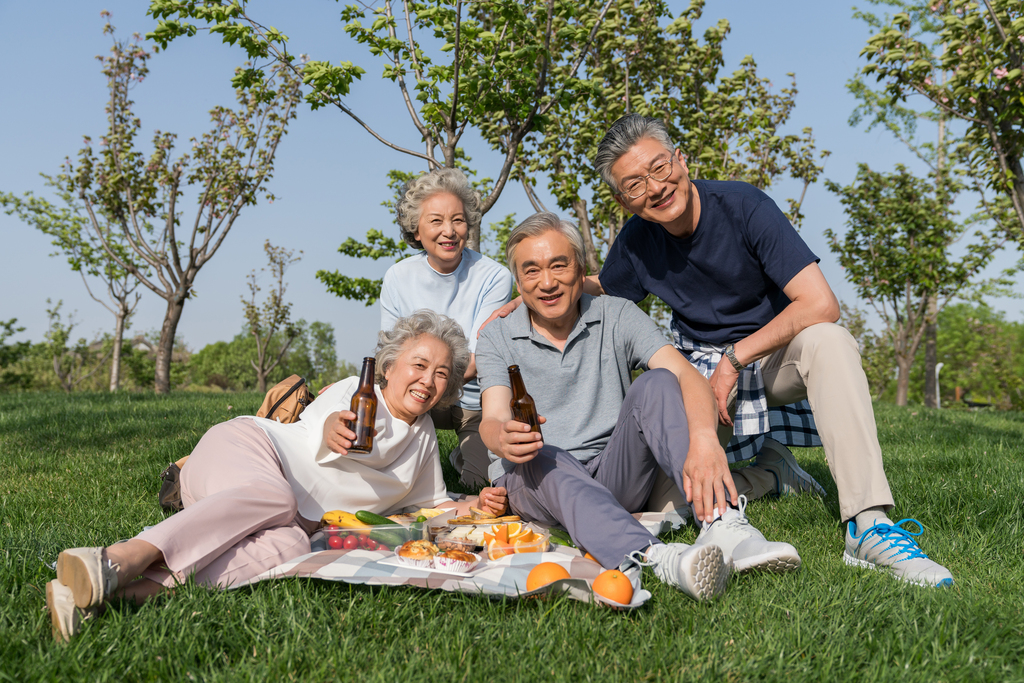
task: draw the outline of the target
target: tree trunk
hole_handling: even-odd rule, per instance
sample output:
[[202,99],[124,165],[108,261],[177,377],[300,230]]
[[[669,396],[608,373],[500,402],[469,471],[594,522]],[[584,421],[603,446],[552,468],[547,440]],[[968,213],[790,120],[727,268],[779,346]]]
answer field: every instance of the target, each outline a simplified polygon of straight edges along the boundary
[[125,324],[125,320],[127,313],[123,305],[118,310],[116,317],[115,332],[113,341],[112,362],[109,388],[110,392],[116,392],[119,388],[121,363],[121,354],[123,342],[123,336]]
[[937,407],[937,386],[935,369],[937,364],[937,299],[936,295],[931,295],[928,300],[926,317],[925,338],[925,359],[924,403],[926,407],[933,408]]
[[479,225],[474,228],[472,226],[468,231],[466,247],[476,252],[480,252],[480,235],[481,229]]
[[267,391],[267,373],[257,371],[258,387],[258,392],[265,394]]
[[898,373],[896,399],[896,405],[901,406],[906,406],[908,402],[910,371],[913,358],[907,359],[897,357]]
[[170,366],[172,359],[174,340],[177,326],[180,320],[186,295],[176,293],[168,302],[157,351],[154,386],[157,394],[166,394],[170,392]]
[[584,243],[586,260],[586,265],[589,270],[591,275],[598,275],[600,271],[600,265],[593,239],[591,226],[587,209],[586,201],[582,199],[573,200],[572,206],[577,219]]

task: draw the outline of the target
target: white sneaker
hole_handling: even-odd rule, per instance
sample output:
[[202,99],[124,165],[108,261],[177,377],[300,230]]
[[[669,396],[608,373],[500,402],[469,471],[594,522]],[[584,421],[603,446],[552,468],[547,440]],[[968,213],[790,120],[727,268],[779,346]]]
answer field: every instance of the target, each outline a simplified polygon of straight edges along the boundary
[[663,544],[658,543],[647,548],[646,555],[641,551],[634,551],[628,558],[640,566],[650,566],[661,581],[677,588],[693,599],[699,601],[710,600],[724,592],[730,573],[729,567],[725,560],[721,549],[713,545],[692,546],[678,543]]
[[57,580],[52,580],[46,584],[46,602],[51,621],[52,633],[55,640],[67,642],[79,631],[82,623],[93,616],[95,609],[82,610],[76,606],[72,590]]
[[827,495],[825,489],[809,474],[799,467],[793,454],[787,447],[771,438],[765,438],[762,449],[755,458],[754,465],[770,472],[776,478],[776,495],[781,496],[796,495],[805,492],[809,492],[824,499]]
[[727,563],[731,562],[735,571],[739,573],[755,569],[765,571],[779,573],[795,570],[800,566],[801,560],[794,546],[788,543],[767,541],[763,534],[752,525],[745,515],[747,501],[745,496],[740,495],[738,509],[730,507],[718,518],[709,524],[705,522],[695,544],[697,546],[708,544],[719,546],[723,552]]
[[103,559],[103,547],[68,549],[59,554],[57,561],[57,580],[73,592],[76,606],[83,609],[100,605],[118,588],[117,566]]
[[[913,538],[923,533],[923,526],[916,519],[906,518],[895,524],[879,523],[865,530],[858,536],[855,520],[848,521],[843,561],[848,565],[877,570],[885,569],[898,579],[919,585],[942,587],[953,585],[954,580],[948,569],[928,558]],[[908,522],[912,522],[919,527],[919,532],[910,532],[900,527]]]

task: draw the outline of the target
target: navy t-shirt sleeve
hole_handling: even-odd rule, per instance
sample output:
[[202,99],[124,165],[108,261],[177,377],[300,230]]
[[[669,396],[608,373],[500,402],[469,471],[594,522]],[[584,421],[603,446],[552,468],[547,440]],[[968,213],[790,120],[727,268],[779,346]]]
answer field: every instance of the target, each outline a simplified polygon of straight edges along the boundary
[[638,303],[647,296],[648,291],[643,285],[632,262],[631,251],[625,247],[626,237],[625,229],[613,244],[609,251],[599,275],[601,285],[607,295],[619,297]]
[[818,260],[784,214],[774,202],[767,198],[757,205],[746,224],[746,239],[750,242],[751,252],[759,261],[763,270],[768,277],[780,290],[785,288],[791,279],[808,265]]

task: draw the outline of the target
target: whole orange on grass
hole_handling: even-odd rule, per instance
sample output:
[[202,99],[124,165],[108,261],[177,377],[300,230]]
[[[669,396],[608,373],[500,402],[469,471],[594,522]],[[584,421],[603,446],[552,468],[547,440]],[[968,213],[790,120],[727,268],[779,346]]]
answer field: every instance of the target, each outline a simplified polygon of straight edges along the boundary
[[527,591],[532,591],[547,585],[558,580],[571,578],[569,572],[562,566],[553,562],[542,562],[533,568],[530,572],[527,578]]
[[609,570],[602,572],[593,582],[591,590],[605,598],[621,604],[630,604],[634,590],[630,580],[620,570]]

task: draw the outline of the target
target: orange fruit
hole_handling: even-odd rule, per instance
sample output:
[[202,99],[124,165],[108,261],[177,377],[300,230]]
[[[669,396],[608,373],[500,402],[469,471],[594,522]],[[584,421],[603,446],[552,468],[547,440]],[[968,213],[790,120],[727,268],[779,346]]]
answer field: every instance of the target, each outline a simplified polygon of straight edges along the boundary
[[606,599],[622,604],[630,604],[634,590],[630,581],[620,570],[608,570],[603,572],[593,581],[592,590]]
[[505,527],[506,533],[509,540],[525,532],[530,532],[532,533],[530,529],[521,523],[515,522],[504,525]]
[[542,552],[544,549],[540,543],[542,536],[529,531],[528,534],[523,534],[516,538],[512,542],[515,553]]
[[493,560],[497,560],[507,555],[511,555],[514,551],[511,545],[506,542],[502,542],[495,538],[485,541],[485,547],[488,559]]
[[533,568],[528,575],[526,587],[528,591],[532,591],[558,580],[571,578],[569,572],[562,566],[553,562],[542,562]]
[[595,562],[596,563],[600,564],[596,559],[594,556],[592,556],[588,551],[584,556],[585,559],[588,559]]

